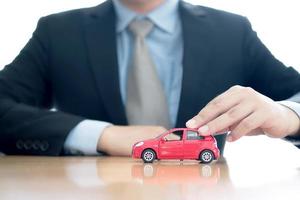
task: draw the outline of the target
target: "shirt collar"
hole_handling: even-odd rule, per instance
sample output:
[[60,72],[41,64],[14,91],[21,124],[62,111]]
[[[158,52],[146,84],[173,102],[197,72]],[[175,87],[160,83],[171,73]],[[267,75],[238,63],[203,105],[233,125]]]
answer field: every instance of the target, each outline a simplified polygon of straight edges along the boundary
[[131,10],[125,6],[119,1],[121,0],[113,0],[113,1],[117,16],[117,33],[121,32],[125,29],[126,29],[129,24],[133,19],[138,18],[149,18],[156,26],[165,31],[169,33],[173,32],[175,28],[179,18],[178,9],[179,0],[165,0],[165,2],[157,8],[154,10],[144,15],[141,15]]

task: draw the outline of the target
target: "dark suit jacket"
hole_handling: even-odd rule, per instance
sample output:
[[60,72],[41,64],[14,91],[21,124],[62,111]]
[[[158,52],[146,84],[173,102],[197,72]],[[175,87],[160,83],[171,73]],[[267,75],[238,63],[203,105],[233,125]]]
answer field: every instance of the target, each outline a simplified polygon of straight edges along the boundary
[[[126,125],[127,121],[120,95],[116,49],[115,13],[111,0],[92,8],[69,11],[41,18],[31,39],[13,62],[0,73],[0,151],[8,154],[61,155],[65,139],[72,128],[86,118],[111,122],[120,125]],[[193,6],[181,1],[180,8],[184,42],[183,79],[178,116],[176,126],[184,128],[186,120],[193,116],[213,98],[234,85],[250,86],[259,92],[275,100],[285,100],[300,91],[300,75],[292,68],[286,68],[282,63],[275,59],[258,38],[247,19],[237,15],[200,6]],[[57,112],[49,111],[53,107],[57,108]]]

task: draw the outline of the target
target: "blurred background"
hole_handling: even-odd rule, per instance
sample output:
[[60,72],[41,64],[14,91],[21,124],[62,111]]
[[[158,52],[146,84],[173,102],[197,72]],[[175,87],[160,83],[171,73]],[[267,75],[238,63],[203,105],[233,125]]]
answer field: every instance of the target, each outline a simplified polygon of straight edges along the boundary
[[[298,0],[273,1],[251,0],[186,0],[193,4],[198,4],[216,8],[243,15],[248,17],[259,36],[266,45],[276,57],[288,66],[292,66],[300,70],[300,28],[299,24],[300,14],[299,10],[300,6]],[[9,64],[16,56],[29,39],[36,26],[37,21],[41,17],[49,14],[77,8],[94,6],[104,1],[102,0],[28,0],[25,1],[19,0],[0,1],[0,70],[7,64]]]

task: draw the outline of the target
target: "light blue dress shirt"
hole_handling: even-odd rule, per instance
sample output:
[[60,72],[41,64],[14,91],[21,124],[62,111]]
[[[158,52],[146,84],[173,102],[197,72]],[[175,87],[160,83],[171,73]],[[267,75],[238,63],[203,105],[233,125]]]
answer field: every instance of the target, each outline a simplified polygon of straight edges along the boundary
[[[134,39],[128,28],[129,23],[136,18],[140,19],[147,18],[154,23],[154,27],[146,39],[150,54],[151,55],[166,95],[169,107],[169,113],[172,126],[175,126],[178,111],[181,88],[182,76],[183,71],[182,67],[183,51],[183,47],[182,28],[178,8],[179,0],[166,0],[163,4],[153,11],[145,15],[141,15],[127,8],[118,0],[113,0],[116,12],[117,20],[116,24],[117,42],[117,50],[119,69],[120,90],[122,99],[124,106],[126,103],[126,93],[127,73],[130,66],[134,43]],[[64,148],[67,153],[75,154],[96,155],[99,153],[96,151],[98,139],[101,137],[102,130],[112,124],[102,121],[88,120],[84,120],[73,129],[68,136],[65,143]]]

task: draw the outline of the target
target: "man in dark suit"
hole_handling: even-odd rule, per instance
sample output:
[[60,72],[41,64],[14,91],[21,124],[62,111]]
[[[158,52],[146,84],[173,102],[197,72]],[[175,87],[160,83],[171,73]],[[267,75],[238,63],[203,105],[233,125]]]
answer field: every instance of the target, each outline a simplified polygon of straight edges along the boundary
[[[101,152],[111,155],[130,155],[132,144],[140,140],[155,137],[169,127],[198,127],[201,135],[220,133],[230,130],[228,141],[234,141],[243,136],[264,133],[272,137],[287,138],[291,140],[299,140],[299,104],[288,99],[300,92],[300,75],[292,68],[288,68],[274,58],[258,38],[246,18],[233,14],[200,6],[195,6],[176,0],[109,0],[99,6],[56,14],[41,18],[31,39],[13,62],[0,73],[0,150],[6,154],[41,155],[79,154],[96,155]],[[222,149],[227,135],[218,135],[218,144]]]

